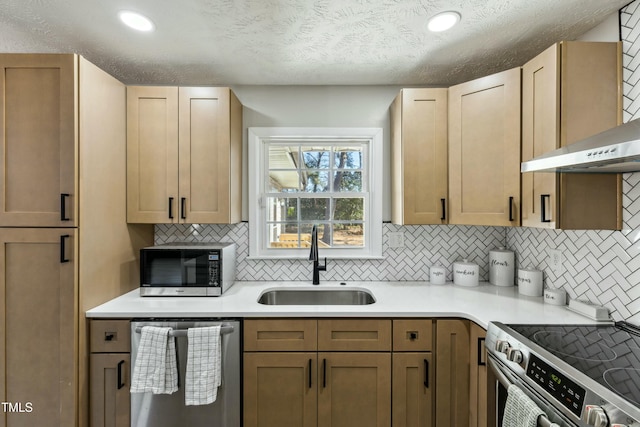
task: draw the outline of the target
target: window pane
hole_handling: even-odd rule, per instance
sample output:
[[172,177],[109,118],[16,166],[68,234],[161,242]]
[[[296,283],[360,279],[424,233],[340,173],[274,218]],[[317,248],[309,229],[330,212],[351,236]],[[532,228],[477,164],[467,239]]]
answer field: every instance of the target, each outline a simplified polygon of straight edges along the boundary
[[334,191],[339,192],[363,192],[362,177],[362,171],[339,171],[334,173]]
[[308,148],[303,148],[303,167],[310,169],[328,169],[330,166],[330,148],[318,147]]
[[305,191],[312,193],[325,192],[329,191],[329,172],[312,171],[314,172],[306,172],[306,184]]
[[330,199],[326,198],[302,198],[300,201],[300,206],[301,220],[305,221],[316,220],[330,220],[330,214],[329,205]]
[[364,198],[338,198],[334,200],[335,207],[333,219],[338,220],[364,220]]
[[267,221],[297,221],[297,199],[293,198],[267,198]]
[[[318,248],[326,248],[330,247],[330,234],[329,232],[330,228],[329,224],[316,224],[318,232]],[[308,242],[310,248],[311,237],[311,233],[313,224],[302,224],[300,228],[303,243]]]
[[270,192],[280,192],[287,193],[302,191],[302,184],[303,182],[298,171],[280,171],[282,170],[274,171],[269,171],[269,179],[267,191]]
[[298,231],[298,223],[267,223],[268,233],[268,246],[272,248],[296,248],[300,247]]
[[334,147],[334,160],[335,168],[354,169],[362,169],[362,147]]
[[333,246],[351,246],[360,247],[364,246],[364,224],[360,223],[333,223]]
[[299,161],[298,159],[299,151],[299,146],[269,145],[268,160],[268,165],[269,169],[297,169]]

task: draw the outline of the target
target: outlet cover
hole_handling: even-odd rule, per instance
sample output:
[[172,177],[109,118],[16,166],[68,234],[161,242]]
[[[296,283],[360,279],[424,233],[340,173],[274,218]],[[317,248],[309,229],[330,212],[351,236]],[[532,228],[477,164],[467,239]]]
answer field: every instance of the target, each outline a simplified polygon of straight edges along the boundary
[[389,247],[392,248],[403,248],[404,246],[404,233],[402,232],[390,232],[389,235]]
[[549,256],[548,257],[548,264],[551,270],[557,273],[561,273],[563,269],[563,256],[561,251],[557,249],[549,249],[548,252]]

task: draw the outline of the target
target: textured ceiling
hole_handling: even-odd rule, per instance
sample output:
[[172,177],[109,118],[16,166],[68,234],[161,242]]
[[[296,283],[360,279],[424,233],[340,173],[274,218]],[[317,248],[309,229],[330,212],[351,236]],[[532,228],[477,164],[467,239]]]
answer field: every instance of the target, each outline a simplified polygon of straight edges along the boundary
[[[1,0],[0,5],[0,52],[73,52],[81,54],[127,84],[233,85],[239,84],[278,85],[338,85],[345,84],[450,85],[522,64],[556,41],[575,39],[627,4],[630,0]],[[117,18],[117,12],[124,9],[139,11],[152,19],[156,26],[155,33],[138,33],[123,26]],[[427,18],[446,9],[462,13],[462,21],[455,29],[443,33],[430,33],[426,28]]]

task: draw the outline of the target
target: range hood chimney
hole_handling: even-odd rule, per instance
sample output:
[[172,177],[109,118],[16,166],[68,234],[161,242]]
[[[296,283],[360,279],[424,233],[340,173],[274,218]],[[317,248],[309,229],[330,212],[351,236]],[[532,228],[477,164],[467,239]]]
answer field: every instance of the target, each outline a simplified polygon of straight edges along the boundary
[[568,172],[591,173],[619,173],[640,171],[640,119],[636,119],[608,130],[525,162],[521,162],[521,172]]

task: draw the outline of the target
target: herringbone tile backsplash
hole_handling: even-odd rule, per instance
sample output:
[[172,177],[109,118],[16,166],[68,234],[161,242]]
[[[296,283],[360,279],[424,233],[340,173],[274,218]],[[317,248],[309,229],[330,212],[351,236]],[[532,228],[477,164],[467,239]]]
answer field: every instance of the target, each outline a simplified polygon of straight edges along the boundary
[[[516,251],[517,266],[539,268],[545,271],[545,286],[563,287],[571,297],[602,304],[610,309],[615,320],[626,319],[640,325],[640,173],[625,175],[623,188],[624,226],[622,231],[564,231],[523,228],[453,226],[397,226],[386,223],[383,228],[383,260],[329,260],[328,270],[322,274],[322,280],[329,281],[379,280],[394,281],[428,280],[429,266],[439,264],[448,268],[450,282],[452,262],[466,257],[480,264],[481,279],[488,280],[488,254],[491,249],[504,245]],[[249,228],[247,222],[235,225],[157,225],[155,229],[155,243],[178,241],[235,241],[238,245],[238,259],[237,280],[311,280],[311,264],[304,260],[248,260]],[[624,92],[624,121],[640,116],[640,0],[636,0],[621,11],[621,33],[623,38]],[[561,271],[555,272],[548,267],[549,249],[561,250],[564,259]],[[389,248],[388,232],[404,231],[405,247],[400,249]]]

